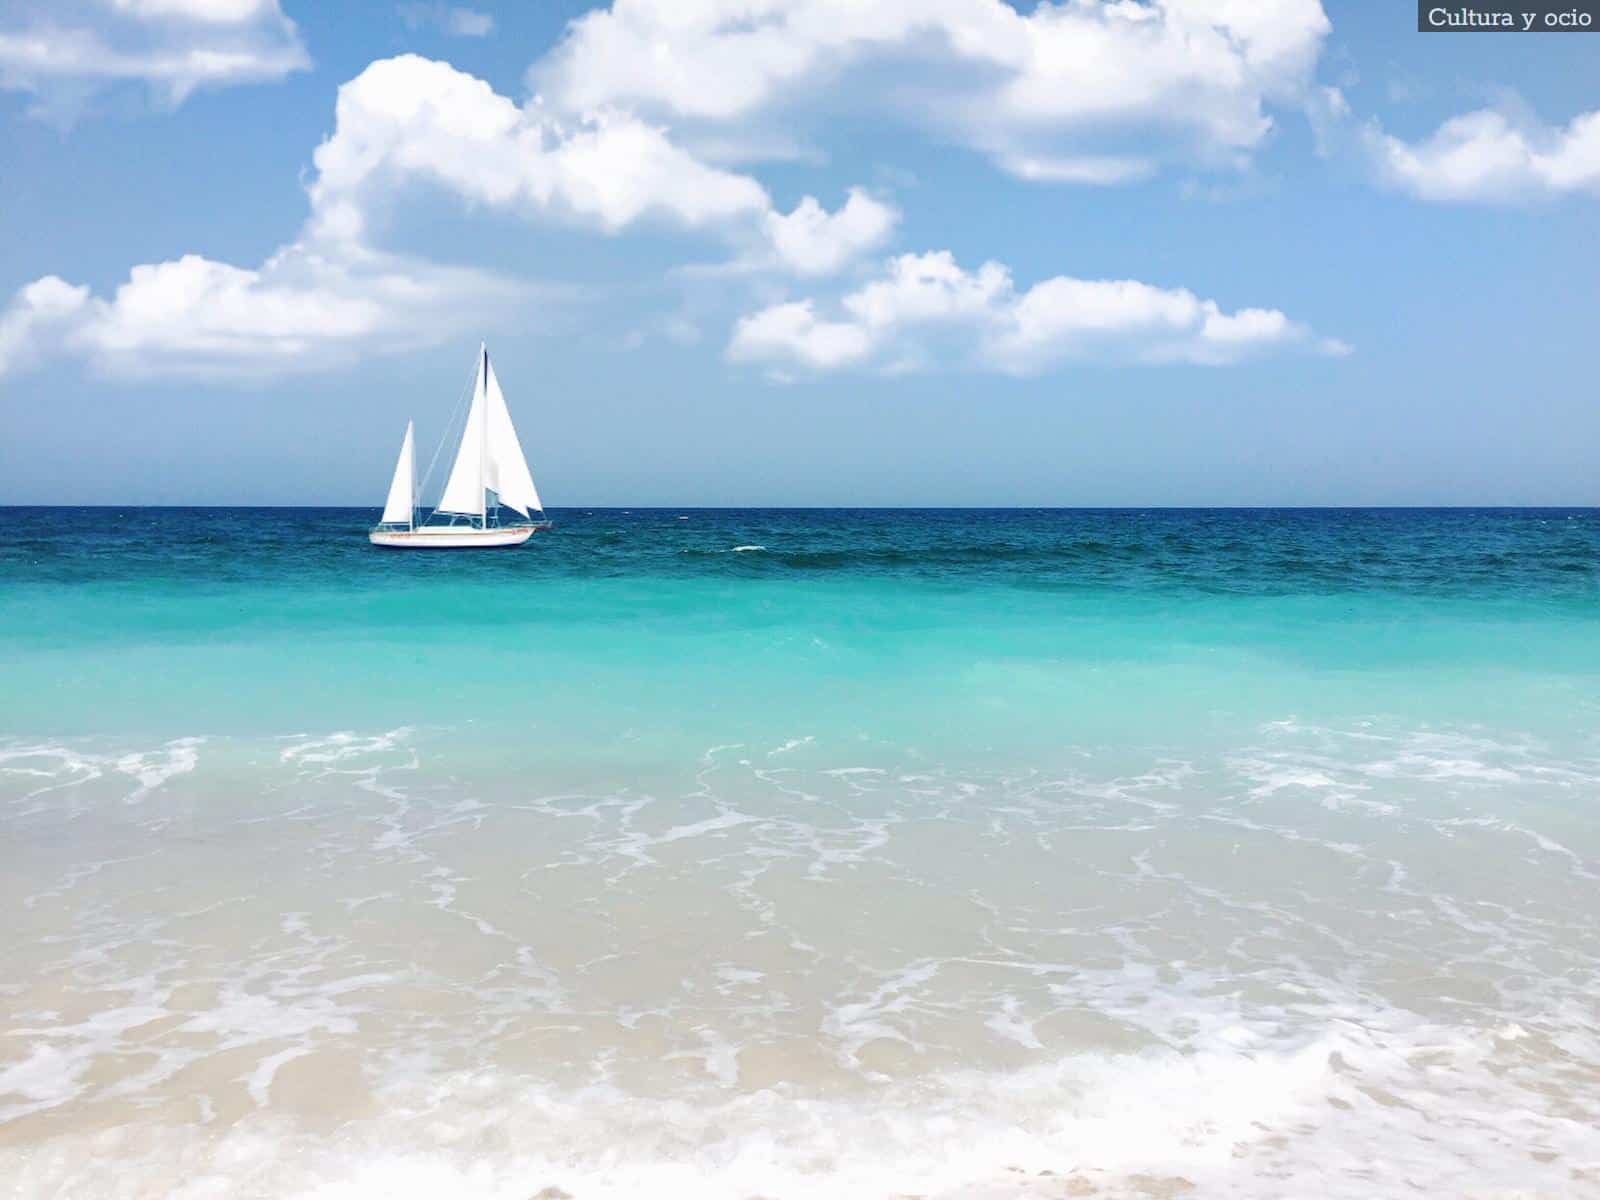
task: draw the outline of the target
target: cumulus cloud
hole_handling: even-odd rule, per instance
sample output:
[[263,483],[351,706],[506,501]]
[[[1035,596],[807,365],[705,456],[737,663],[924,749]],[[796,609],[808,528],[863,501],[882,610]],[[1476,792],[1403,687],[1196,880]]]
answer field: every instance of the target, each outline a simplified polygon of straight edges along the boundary
[[811,299],[770,306],[739,321],[727,354],[733,361],[766,363],[774,366],[793,365],[820,370],[826,370],[859,363],[867,358],[874,350],[874,338],[869,330],[849,320],[829,321],[818,318]]
[[485,273],[363,251],[338,256],[296,242],[270,257],[259,269],[246,269],[195,255],[133,267],[127,280],[105,299],[50,275],[22,289],[0,316],[0,376],[54,351],[84,357],[104,372],[121,375],[197,375],[283,373],[318,369],[354,356],[435,344],[460,332],[486,304],[505,304],[522,298],[525,288]]
[[68,121],[91,96],[119,84],[143,83],[157,104],[175,108],[197,89],[276,80],[311,65],[293,22],[284,15],[277,0],[115,0],[97,5],[86,0],[19,0],[0,21],[0,87],[32,94],[34,115]]
[[374,63],[339,89],[335,130],[314,153],[316,175],[310,187],[312,235],[326,240],[365,239],[382,200],[408,182],[430,182],[473,204],[539,218],[552,218],[613,234],[641,223],[712,232],[739,246],[756,247],[751,260],[808,275],[830,274],[886,240],[898,219],[897,210],[856,188],[833,214],[807,195],[787,215],[776,208],[764,187],[752,177],[706,164],[672,140],[664,129],[613,109],[578,118],[560,117],[536,103],[520,107],[483,81],[441,62],[404,54]]
[[769,267],[813,277],[835,271],[888,236],[898,214],[858,189],[832,214],[809,196],[785,215],[755,179],[704,164],[671,141],[663,130],[621,113],[604,113],[585,120],[559,120],[535,105],[520,107],[479,80],[442,63],[408,54],[374,63],[339,89],[334,130],[313,155],[315,173],[308,187],[310,213],[300,235],[256,269],[193,256],[132,267],[128,280],[107,298],[47,276],[17,293],[0,325],[0,375],[24,367],[40,346],[58,344],[84,354],[100,369],[119,373],[182,372],[231,366],[252,373],[304,369],[360,353],[406,348],[439,340],[520,295],[516,285],[489,272],[455,269],[376,250],[383,205],[398,189],[425,182],[464,203],[614,233],[644,223],[711,233]]
[[561,123],[535,107],[522,109],[483,81],[443,63],[411,54],[375,62],[338,90],[335,130],[314,153],[316,176],[310,188],[314,231],[323,236],[345,239],[364,237],[372,202],[406,181],[436,183],[472,203],[534,215],[557,215],[613,233],[650,216],[690,229],[746,217],[753,224],[770,208],[766,191],[753,179],[705,165],[669,140],[664,131],[621,113],[608,113]]
[[[891,239],[901,214],[886,200],[855,187],[832,212],[812,195],[781,208],[758,180],[729,165],[744,147],[794,144],[783,127],[798,105],[858,107],[864,88],[895,81],[871,109],[989,153],[1004,170],[1032,180],[1107,184],[1142,178],[1170,161],[1243,163],[1270,130],[1272,106],[1304,103],[1328,23],[1317,0],[1066,0],[1020,12],[1000,0],[929,0],[841,6],[829,0],[619,0],[579,19],[531,76],[543,93],[520,105],[469,74],[414,54],[376,61],[339,88],[332,131],[314,152],[306,221],[297,235],[259,267],[191,256],[134,267],[116,292],[101,296],[51,276],[24,287],[0,315],[0,374],[23,367],[41,346],[61,345],[106,371],[288,370],[446,336],[452,325],[491,313],[518,289],[490,272],[457,270],[380,251],[395,196],[421,187],[460,205],[611,235],[642,228],[688,232],[728,247],[739,270],[818,278],[841,273]],[[947,253],[895,258],[883,274],[832,302],[803,299],[774,304],[738,322],[727,356],[777,369],[913,369],[953,354],[990,369],[1028,373],[1068,358],[1225,363],[1269,346],[1316,341],[1275,309],[1229,313],[1189,293],[1125,281],[1051,279],[1020,292],[999,263],[964,272]],[[194,87],[296,69],[305,54],[276,0],[100,0],[103,22],[70,27],[42,3],[13,35],[0,19],[0,84],[36,89],[41,79],[143,78],[175,104]],[[482,28],[469,11],[435,3],[406,6],[420,20],[468,34]],[[187,70],[145,54],[153,45],[195,63]],[[126,67],[101,55],[115,26]],[[720,162],[705,155],[711,143],[734,149]],[[248,52],[274,45],[280,59]],[[5,38],[35,38],[33,51]]]
[[1600,195],[1600,111],[1581,114],[1563,127],[1550,127],[1531,119],[1517,119],[1505,112],[1486,109],[1451,118],[1424,141],[1409,143],[1369,126],[1364,141],[1382,179],[1392,186],[1424,200],[1439,203],[1509,203],[1573,193]]
[[32,361],[38,357],[45,343],[59,330],[75,318],[89,302],[90,294],[87,286],[74,286],[53,274],[39,279],[21,289],[6,308],[0,311],[0,376]]
[[835,273],[865,252],[880,246],[890,235],[899,218],[898,210],[854,187],[843,207],[830,215],[813,196],[805,196],[792,212],[784,214],[775,211],[767,213],[765,230],[773,252],[778,261],[800,275],[823,275]]
[[1002,0],[929,0],[842,6],[829,0],[617,0],[572,22],[565,40],[530,71],[531,81],[553,104],[573,112],[620,104],[693,127],[756,126],[766,117],[826,106],[828,93],[851,95],[856,112],[877,81],[891,81],[870,101],[876,109],[988,153],[1005,169],[1028,179],[1109,184],[1142,177],[1169,160],[1228,166],[1244,162],[1273,126],[1269,106],[1298,104],[1308,89],[1330,23],[1317,0],[1069,0],[1040,3],[1024,14]]
[[970,272],[960,267],[948,251],[903,255],[891,260],[883,275],[841,298],[836,316],[820,315],[814,300],[791,301],[770,306],[738,321],[726,352],[729,360],[763,365],[783,376],[796,368],[818,371],[867,365],[893,371],[915,370],[947,361],[1017,375],[1033,374],[1067,361],[1225,365],[1271,349],[1294,347],[1335,354],[1349,352],[1341,342],[1318,338],[1276,309],[1246,308],[1230,313],[1185,289],[1163,288],[1131,280],[1085,280],[1058,275],[1019,292],[1007,267],[991,261]]

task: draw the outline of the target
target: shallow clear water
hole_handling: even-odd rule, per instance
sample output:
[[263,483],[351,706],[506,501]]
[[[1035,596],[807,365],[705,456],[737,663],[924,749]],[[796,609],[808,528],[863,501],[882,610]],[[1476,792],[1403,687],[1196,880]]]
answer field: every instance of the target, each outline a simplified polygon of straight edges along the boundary
[[1600,1191],[1600,511],[568,511],[521,551],[427,555],[368,548],[363,510],[8,510],[0,560],[0,953],[0,1175],[20,1197],[1046,1196],[1578,1196]]

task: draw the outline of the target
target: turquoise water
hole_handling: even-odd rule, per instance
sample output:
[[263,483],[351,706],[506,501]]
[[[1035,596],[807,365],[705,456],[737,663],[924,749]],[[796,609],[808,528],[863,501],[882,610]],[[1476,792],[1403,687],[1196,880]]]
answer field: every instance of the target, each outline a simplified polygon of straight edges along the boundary
[[1306,712],[1367,714],[1373,706],[1425,719],[1498,720],[1526,710],[1534,726],[1568,729],[1590,719],[1600,650],[1600,514],[1590,510],[1296,511],[559,511],[557,529],[520,555],[379,555],[360,536],[366,514],[352,510],[10,510],[0,562],[0,640],[12,683],[0,698],[0,726],[20,733],[261,732],[470,719],[478,731],[543,732],[575,740],[568,751],[618,752],[621,727],[670,758],[683,739],[777,736],[802,725],[972,750],[1049,747],[1066,727],[1112,738]]
[[412,554],[368,547],[365,510],[10,509],[0,550],[0,901],[13,916],[0,1004],[0,1170],[23,1196],[626,1196],[1390,1195],[1600,1195],[1600,593],[1600,510],[556,510],[555,528],[517,551]]

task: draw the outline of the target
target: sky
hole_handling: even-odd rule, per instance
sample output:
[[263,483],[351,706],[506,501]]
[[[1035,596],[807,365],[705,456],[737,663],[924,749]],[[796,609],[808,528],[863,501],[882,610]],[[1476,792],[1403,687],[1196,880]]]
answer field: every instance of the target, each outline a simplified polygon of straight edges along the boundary
[[999,0],[624,0],[594,8],[574,3],[302,3],[295,0],[6,0],[0,27],[0,504],[380,504],[407,419],[427,465],[486,341],[548,505],[1292,505],[1600,503],[1600,396],[1592,356],[1600,304],[1600,37],[1416,33],[1413,11],[1390,0],[1082,0],[1009,6]]

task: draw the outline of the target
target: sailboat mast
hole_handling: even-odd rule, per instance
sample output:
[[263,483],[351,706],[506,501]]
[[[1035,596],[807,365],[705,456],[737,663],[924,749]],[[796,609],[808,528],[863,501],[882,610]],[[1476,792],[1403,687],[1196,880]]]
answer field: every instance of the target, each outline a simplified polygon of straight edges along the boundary
[[[487,411],[484,412],[484,419],[480,421],[479,474],[480,524],[481,528],[487,528],[487,487],[483,480],[487,463]],[[480,342],[480,375],[481,387],[487,391],[488,367],[486,344]]]

